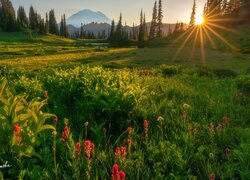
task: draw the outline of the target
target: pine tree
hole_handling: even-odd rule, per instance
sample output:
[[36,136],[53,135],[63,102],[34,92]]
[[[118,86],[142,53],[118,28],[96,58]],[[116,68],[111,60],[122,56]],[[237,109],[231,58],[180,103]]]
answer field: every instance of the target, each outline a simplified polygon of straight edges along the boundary
[[55,16],[54,11],[55,10],[51,10],[49,13],[49,32],[52,34],[58,35],[59,33],[59,32]]
[[196,9],[196,1],[194,0],[194,2],[191,15],[190,20],[189,27],[193,27],[195,25],[195,21]]
[[64,35],[64,37],[68,38],[69,37],[68,26],[67,28],[66,17],[64,13],[63,18],[63,23],[64,21],[63,27],[64,31],[63,29]]
[[121,40],[122,38],[122,14],[120,14],[119,20],[117,25],[115,35],[116,33],[116,38],[117,40]]
[[36,26],[37,19],[35,11],[33,7],[34,6],[30,6],[29,17],[29,26],[31,30],[36,30],[34,29],[38,26]]
[[45,33],[48,34],[49,32],[49,23],[48,14],[46,13],[45,27]]
[[17,30],[17,26],[16,21],[15,11],[13,7],[11,2],[8,0],[0,0],[0,28],[1,28],[5,31],[13,31]]
[[109,38],[109,40],[112,40],[114,38],[115,28],[115,24],[114,20],[112,20],[110,33]]
[[17,11],[17,21],[22,27],[27,28],[28,26],[28,19],[26,15],[24,7],[20,6],[19,7]]
[[148,39],[148,32],[146,22],[146,17],[144,12],[143,23],[143,35],[144,41]]
[[158,6],[158,10],[157,23],[157,37],[162,37],[163,33],[162,29],[163,27],[162,21],[163,17],[162,10],[162,2],[163,1],[159,0]]
[[136,29],[134,24],[133,22],[132,33],[132,38],[133,40],[137,40],[137,36]]
[[64,36],[64,26],[63,17],[61,17],[60,28],[60,36]]
[[141,9],[140,18],[139,33],[138,37],[138,41],[140,42],[144,41],[144,33],[143,29],[144,31],[143,26],[143,13]]
[[40,19],[39,24],[39,32],[45,34],[45,23],[44,19]]
[[168,36],[172,35],[171,25],[169,23]]
[[153,9],[152,18],[150,30],[149,39],[151,39],[155,38],[156,34],[157,22],[157,2],[155,1]]

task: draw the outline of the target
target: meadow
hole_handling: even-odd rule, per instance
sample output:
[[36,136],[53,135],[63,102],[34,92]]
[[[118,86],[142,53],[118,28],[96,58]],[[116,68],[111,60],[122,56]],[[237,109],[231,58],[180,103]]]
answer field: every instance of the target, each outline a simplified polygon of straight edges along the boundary
[[199,45],[194,49],[188,45],[178,54],[179,45],[164,44],[160,47],[155,47],[139,49],[135,47],[119,48],[86,45],[90,41],[62,39],[52,35],[41,36],[19,33],[13,34],[0,32],[0,72],[1,76],[0,85],[0,162],[4,165],[6,161],[12,167],[0,168],[0,179],[66,179],[246,179],[250,178],[250,125],[250,82],[249,69],[250,55],[245,51],[232,51],[223,47],[215,49],[209,46],[205,47],[206,56],[202,60]]

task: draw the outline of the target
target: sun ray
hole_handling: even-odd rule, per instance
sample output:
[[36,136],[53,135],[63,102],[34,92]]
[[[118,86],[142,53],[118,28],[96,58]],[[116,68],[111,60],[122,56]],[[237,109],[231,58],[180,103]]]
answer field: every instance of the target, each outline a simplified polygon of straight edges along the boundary
[[187,34],[195,28],[196,27],[192,27],[188,29],[178,37],[172,42],[175,43],[176,43]]
[[197,43],[198,35],[199,37],[199,32],[198,28],[196,28],[196,32],[194,42],[193,40],[193,45],[191,55],[190,59],[191,58],[192,61],[193,59],[194,54],[195,50],[195,47]]
[[207,26],[208,30],[211,32],[222,41],[226,44],[234,51],[235,51],[239,48],[237,48],[233,45],[230,43],[218,33],[211,28],[212,27]]
[[199,26],[200,33],[200,37],[201,51],[201,57],[202,63],[204,66],[205,62],[205,57],[204,42],[203,38],[202,29],[204,27]]
[[193,28],[192,30],[182,44],[181,43],[180,49],[179,47],[174,57],[175,60],[176,58],[181,51],[184,47],[190,38],[193,34],[195,30],[197,27]]
[[231,29],[229,29],[217,24],[209,22],[208,21],[206,26],[212,26],[217,28],[223,30],[234,33],[236,33],[236,31]]
[[204,31],[206,36],[207,36],[209,41],[214,49],[218,49],[215,43],[209,34],[206,28],[206,26],[204,26],[203,31]]

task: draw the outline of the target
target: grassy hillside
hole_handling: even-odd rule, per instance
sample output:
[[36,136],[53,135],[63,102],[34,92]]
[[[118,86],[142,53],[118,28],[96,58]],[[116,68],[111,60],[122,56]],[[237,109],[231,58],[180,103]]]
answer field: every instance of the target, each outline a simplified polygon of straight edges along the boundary
[[32,37],[28,32],[18,33],[8,33],[0,32],[0,65],[16,67],[22,67],[32,69],[39,69],[45,66],[46,67],[49,65],[58,66],[65,65],[65,63],[74,65],[81,64],[103,65],[117,67],[131,66],[142,67],[149,67],[158,66],[162,64],[177,64],[189,68],[193,68],[199,66],[206,66],[212,68],[219,68],[230,69],[239,72],[245,72],[249,67],[250,57],[249,52],[250,46],[249,42],[250,39],[249,26],[245,25],[233,30],[231,28],[227,31],[218,31],[226,42],[216,36],[211,36],[212,40],[215,44],[211,44],[211,40],[204,36],[204,47],[202,49],[198,39],[194,47],[193,43],[195,38],[194,35],[184,43],[189,33],[185,35],[178,35],[155,40],[150,43],[152,47],[150,48],[139,49],[135,48],[107,48],[103,46],[98,46],[98,43],[94,46],[84,46],[84,44],[89,43],[98,42],[103,43],[103,41],[89,40],[77,40],[77,41],[52,35],[46,35],[32,34]]

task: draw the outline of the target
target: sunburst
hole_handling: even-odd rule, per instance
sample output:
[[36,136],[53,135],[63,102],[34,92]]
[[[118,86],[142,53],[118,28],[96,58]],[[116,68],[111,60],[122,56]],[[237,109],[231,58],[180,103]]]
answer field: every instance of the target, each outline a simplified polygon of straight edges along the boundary
[[239,19],[231,18],[221,18],[218,14],[215,14],[205,17],[202,15],[197,15],[196,18],[195,26],[191,27],[190,27],[178,37],[176,39],[174,43],[181,42],[181,44],[177,50],[175,54],[174,59],[178,56],[183,49],[187,43],[191,43],[192,45],[191,57],[192,59],[198,43],[200,49],[201,63],[205,65],[206,59],[206,53],[205,51],[206,43],[207,41],[211,45],[213,49],[218,49],[217,44],[216,46],[216,41],[220,40],[219,41],[227,46],[233,51],[237,51],[238,49],[236,46],[223,36],[221,32],[226,31],[233,33],[236,33],[236,31],[227,27],[224,27],[223,24],[229,22],[234,22],[238,20]]

